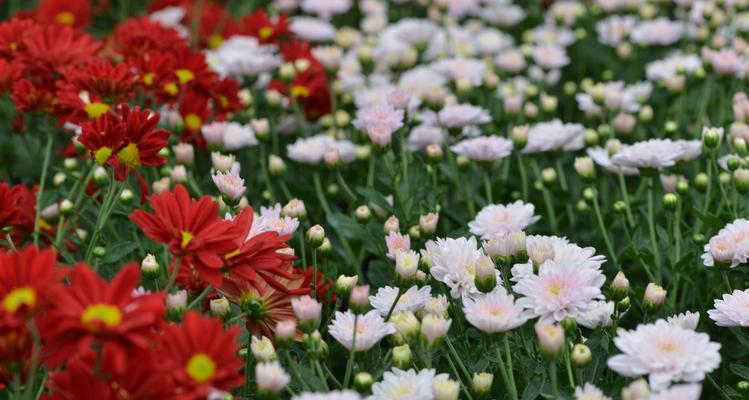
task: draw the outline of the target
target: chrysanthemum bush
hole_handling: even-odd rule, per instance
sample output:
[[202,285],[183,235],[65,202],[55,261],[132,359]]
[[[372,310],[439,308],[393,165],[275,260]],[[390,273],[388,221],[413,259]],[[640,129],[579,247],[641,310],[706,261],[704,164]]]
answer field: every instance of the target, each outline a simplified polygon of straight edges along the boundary
[[749,1],[743,0],[517,0],[278,0],[271,2],[202,0],[9,0],[1,5],[0,46],[0,397],[12,399],[371,399],[375,400],[528,399],[749,399],[749,95]]

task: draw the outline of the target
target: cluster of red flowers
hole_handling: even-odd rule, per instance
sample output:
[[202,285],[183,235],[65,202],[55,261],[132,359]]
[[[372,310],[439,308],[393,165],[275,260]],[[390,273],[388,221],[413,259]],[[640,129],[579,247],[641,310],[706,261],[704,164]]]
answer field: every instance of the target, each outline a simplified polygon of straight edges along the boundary
[[33,191],[26,186],[21,184],[10,186],[6,183],[0,181],[0,229],[9,234],[15,242],[21,242],[29,233],[33,232],[35,219],[35,208],[36,196]]
[[0,254],[0,365],[0,375],[7,385],[12,373],[21,373],[29,379],[33,379],[30,369],[34,363],[44,362],[51,370],[64,364],[65,368],[51,373],[47,385],[51,399],[102,399],[203,398],[213,390],[228,391],[243,383],[242,360],[237,356],[239,328],[224,329],[221,320],[204,317],[188,311],[181,325],[169,324],[165,321],[164,293],[150,293],[138,290],[139,272],[137,265],[125,266],[109,284],[89,267],[81,264],[72,269],[57,266],[56,252],[28,247],[19,251]]

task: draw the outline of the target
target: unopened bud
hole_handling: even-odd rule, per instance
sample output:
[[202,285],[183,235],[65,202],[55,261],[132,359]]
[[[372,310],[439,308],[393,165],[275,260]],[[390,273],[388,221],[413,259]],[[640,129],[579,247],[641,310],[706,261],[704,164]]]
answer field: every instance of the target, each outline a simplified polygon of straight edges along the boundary
[[624,273],[620,271],[616,275],[612,281],[610,287],[612,295],[615,300],[620,300],[627,295],[629,288],[630,284]]
[[592,360],[592,355],[591,351],[587,345],[581,343],[574,345],[571,355],[571,360],[574,366],[578,368],[583,368],[590,364]]
[[555,324],[548,324],[539,322],[534,326],[542,354],[548,359],[552,360],[556,358],[564,347],[565,341],[565,336],[563,328],[559,325]]
[[373,383],[373,379],[370,373],[364,372],[358,372],[354,377],[354,385],[357,391],[364,393],[369,392],[371,387]]
[[352,289],[350,298],[349,299],[349,306],[354,312],[361,313],[365,313],[369,306],[369,301],[370,285],[362,285],[360,286],[356,286]]
[[412,353],[409,344],[403,344],[392,349],[392,358],[393,366],[400,369],[404,370],[409,369],[411,362],[412,357]]
[[210,305],[211,315],[225,318],[231,314],[231,310],[229,301],[223,297],[218,298],[210,300]]
[[364,222],[368,221],[371,216],[371,211],[369,207],[365,205],[360,205],[355,211],[355,216],[358,222]]
[[651,282],[647,286],[645,291],[643,300],[645,307],[646,307],[652,310],[656,309],[662,305],[665,299],[667,292],[664,288],[656,284]]
[[322,243],[325,237],[325,231],[323,227],[317,224],[308,229],[307,234],[307,239],[314,248],[319,247]]
[[482,397],[489,395],[493,382],[494,377],[493,374],[486,372],[481,372],[483,373],[474,374],[471,384],[471,391],[475,396]]
[[484,293],[489,293],[497,286],[496,275],[496,269],[492,259],[488,256],[481,256],[476,263],[475,270],[475,276],[474,281],[478,290]]
[[157,278],[160,274],[160,266],[153,254],[147,254],[147,256],[142,260],[141,265],[141,272],[145,277],[153,279]]
[[386,221],[383,226],[383,229],[385,234],[389,234],[391,232],[398,232],[400,229],[400,225],[399,220],[396,216],[392,215]]

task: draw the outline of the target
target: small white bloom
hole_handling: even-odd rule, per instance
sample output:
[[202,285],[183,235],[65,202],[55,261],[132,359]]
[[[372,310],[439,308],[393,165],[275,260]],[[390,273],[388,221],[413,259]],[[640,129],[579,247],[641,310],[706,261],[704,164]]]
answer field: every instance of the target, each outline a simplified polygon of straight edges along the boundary
[[735,290],[730,294],[724,294],[721,299],[716,299],[714,303],[714,309],[708,310],[708,316],[719,326],[731,327],[735,326],[742,327],[749,327],[749,288],[743,291],[739,290]]
[[[392,323],[384,321],[381,315],[377,311],[373,310],[363,315],[359,315],[354,324],[355,314],[349,310],[345,312],[336,312],[335,317],[329,326],[329,333],[349,351],[355,345],[355,351],[359,352],[369,350],[383,338],[388,335],[395,333],[395,329]],[[354,331],[356,332],[355,343],[353,343],[354,339]]]
[[477,214],[474,220],[468,223],[469,228],[472,234],[479,236],[483,239],[489,239],[496,235],[503,235],[508,234],[514,231],[522,231],[539,220],[540,216],[534,215],[535,208],[533,204],[524,203],[518,199],[516,202],[506,205],[491,204],[485,207]]

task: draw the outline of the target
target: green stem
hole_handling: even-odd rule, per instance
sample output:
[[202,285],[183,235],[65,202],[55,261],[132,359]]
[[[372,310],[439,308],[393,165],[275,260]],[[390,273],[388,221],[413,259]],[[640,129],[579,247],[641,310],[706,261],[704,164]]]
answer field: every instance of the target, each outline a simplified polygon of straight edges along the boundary
[[42,201],[44,193],[46,181],[47,171],[49,166],[49,162],[51,157],[52,147],[54,140],[54,135],[50,132],[46,132],[48,136],[44,155],[41,177],[40,179],[38,192],[36,198],[36,207],[34,227],[34,245],[38,247],[38,241],[40,233],[39,229]]
[[84,262],[90,265],[93,251],[107,221],[116,204],[117,199],[124,188],[126,182],[114,180],[114,176],[112,173],[110,186],[102,205],[99,211],[92,236],[85,253]]
[[186,309],[186,310],[190,310],[191,309],[197,305],[199,305],[202,300],[208,295],[213,288],[210,284],[194,299],[189,303]]
[[569,383],[571,389],[574,390],[575,386],[575,383],[572,370],[570,356],[570,346],[568,345],[566,346],[565,355],[565,360],[567,375]]
[[483,179],[485,191],[486,196],[487,204],[493,204],[493,198],[491,181],[488,170],[484,170],[483,175]]
[[259,160],[261,171],[265,185],[266,190],[270,193],[271,199],[275,199],[273,189],[271,183],[271,179],[268,170],[268,160],[265,147],[265,143],[262,142],[258,144],[260,156],[260,160]]
[[508,375],[512,373],[510,370],[508,373],[503,357],[501,349],[501,345],[497,344],[495,347],[498,364],[498,368],[505,387],[508,392],[510,399],[517,400],[517,391],[512,384],[512,383]]
[[347,184],[339,168],[336,168],[336,174],[337,180],[340,186],[343,188],[344,192],[354,204],[357,202],[357,197]]
[[293,375],[296,379],[302,386],[307,391],[311,390],[309,386],[302,376],[299,367],[298,363],[291,356],[290,351],[285,351],[284,353]]
[[517,157],[521,180],[522,191],[523,201],[526,202],[528,201],[528,190],[527,173],[525,164],[523,156],[519,152]]
[[450,352],[455,359],[461,371],[469,383],[472,379],[472,377],[468,370],[462,361],[451,341],[450,336],[445,336],[445,342],[447,345]]
[[348,388],[349,383],[351,375],[353,368],[356,350],[356,341],[357,327],[359,315],[355,313],[354,320],[354,325],[352,331],[352,342],[349,356],[344,377],[343,386],[344,388]]
[[329,205],[325,196],[320,179],[319,173],[316,170],[313,174],[313,181],[316,193],[318,200],[326,215],[330,215],[332,213]]
[[635,226],[635,224],[631,209],[628,191],[625,180],[624,175],[620,172],[618,175],[620,188],[625,206],[625,211],[628,224],[630,228]]
[[732,293],[733,291],[731,284],[726,271],[724,270],[721,271],[721,276],[724,284],[728,292],[728,293]]
[[506,360],[506,364],[510,381],[511,393],[512,398],[517,399],[517,388],[514,376],[514,371],[509,343],[508,334],[504,333],[502,338]]
[[399,300],[403,293],[402,289],[399,286],[397,294],[390,308],[389,309],[387,314],[384,321],[388,321],[394,310]]
[[376,162],[376,159],[374,154],[370,154],[369,160],[369,164],[367,178],[367,187],[372,187],[374,183],[374,178]]
[[550,362],[549,371],[550,377],[554,399],[559,399],[558,383],[557,382],[558,380],[556,366],[555,360]]
[[656,271],[656,276],[657,278],[656,283],[660,284],[660,278],[661,274],[660,267],[661,264],[660,259],[660,254],[658,250],[657,238],[656,233],[654,219],[655,219],[654,212],[654,193],[655,177],[650,177],[648,183],[648,226]]
[[[559,234],[558,222],[551,197],[549,191],[544,185],[542,188],[542,193],[545,205],[546,210],[549,217],[550,223],[552,229],[555,234]],[[542,179],[541,178],[541,173],[537,163],[535,159],[533,159],[531,165],[538,180]]]
[[617,257],[615,252],[614,247],[610,239],[601,214],[597,193],[595,193],[593,197],[593,201],[594,209],[600,230],[609,253],[611,255],[614,265],[618,265]]

